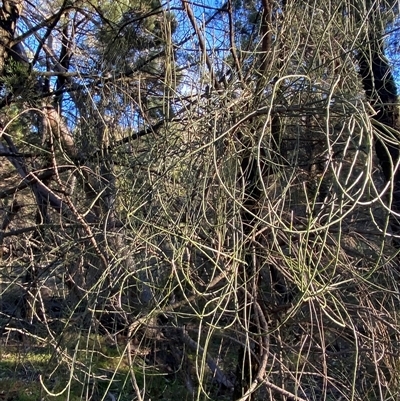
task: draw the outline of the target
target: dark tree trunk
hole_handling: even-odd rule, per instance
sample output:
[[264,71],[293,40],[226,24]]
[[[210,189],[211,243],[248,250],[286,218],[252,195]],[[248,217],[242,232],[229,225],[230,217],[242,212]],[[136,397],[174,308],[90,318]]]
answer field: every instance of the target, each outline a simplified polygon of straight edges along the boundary
[[[257,318],[256,304],[258,297],[258,279],[260,268],[256,250],[257,242],[255,235],[259,212],[263,197],[262,180],[272,172],[267,162],[266,152],[263,148],[259,153],[259,161],[252,151],[253,147],[252,138],[238,137],[245,152],[241,164],[241,182],[244,187],[244,197],[241,215],[244,237],[246,238],[244,263],[239,274],[242,287],[240,295],[240,300],[243,313],[243,325],[248,328],[249,341],[239,349],[233,398],[235,400],[240,399],[249,389],[252,382],[262,374],[259,370],[264,351],[261,339],[268,333],[264,333]],[[260,75],[256,88],[256,97],[263,98],[263,89],[270,78],[268,69],[272,47],[272,15],[274,11],[274,0],[262,0],[261,28],[262,40],[261,44]],[[280,151],[281,122],[279,115],[274,114],[270,122],[270,132],[271,138],[269,142],[274,149],[272,153],[279,157]],[[254,125],[250,130],[257,141],[258,121],[251,120]],[[247,399],[252,400],[251,394]],[[256,104],[258,99],[253,100]]]
[[[399,169],[395,167],[399,160],[399,138],[394,132],[398,132],[400,127],[397,102],[397,90],[393,75],[387,59],[384,57],[383,43],[383,39],[370,37],[369,51],[360,51],[358,58],[360,70],[360,74],[367,99],[371,104],[376,114],[371,118],[376,122],[375,127],[375,151],[381,167],[383,176],[386,183],[393,181],[391,205],[391,209],[396,213],[400,213],[400,176]],[[400,235],[400,223],[396,217],[392,215],[391,222],[391,226],[393,234]],[[400,241],[396,240],[395,244],[400,247]]]
[[[18,19],[22,10],[22,0],[4,0],[0,9],[0,75],[4,74],[4,70],[6,65],[6,61],[11,52],[13,54],[13,42],[16,25]],[[16,51],[14,45],[14,52]]]
[[[257,268],[253,254],[253,249],[254,245],[251,237],[257,220],[253,215],[257,215],[257,206],[259,205],[262,192],[260,188],[260,182],[263,173],[259,171],[257,160],[250,155],[243,158],[241,165],[241,169],[243,174],[242,180],[244,187],[244,197],[242,213],[243,234],[247,239],[245,259],[245,264],[241,267],[240,278],[243,287],[240,296],[243,313],[243,325],[249,328],[249,334],[257,334],[258,329],[253,320],[254,311],[251,298],[256,298],[257,288],[250,288],[244,283],[257,282]],[[257,341],[254,341],[254,349],[243,346],[240,347],[238,354],[238,360],[236,372],[236,380],[234,390],[234,400],[241,398],[248,389],[251,382],[257,376],[257,359],[255,355],[260,356],[260,350]]]

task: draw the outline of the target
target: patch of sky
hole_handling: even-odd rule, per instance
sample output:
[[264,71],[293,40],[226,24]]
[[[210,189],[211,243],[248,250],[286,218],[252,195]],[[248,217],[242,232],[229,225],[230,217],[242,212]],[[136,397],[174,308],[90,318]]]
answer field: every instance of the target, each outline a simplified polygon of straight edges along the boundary
[[390,65],[392,69],[392,73],[396,83],[397,89],[398,94],[400,94],[400,19],[398,18],[389,25],[386,32],[385,41],[385,54],[389,61]]
[[189,1],[188,5],[193,13],[198,30],[197,34],[183,6],[182,0],[169,0],[168,5],[174,14],[177,21],[177,28],[174,35],[174,40],[177,45],[177,61],[181,69],[185,70],[185,76],[181,82],[181,87],[182,93],[189,95],[193,95],[204,92],[205,88],[209,83],[205,78],[208,74],[207,68],[204,64],[204,59],[201,53],[198,34],[203,38],[208,57],[212,60],[214,71],[218,76],[226,73],[224,66],[224,61],[229,51],[228,15],[224,10],[226,2],[219,0],[201,0]]

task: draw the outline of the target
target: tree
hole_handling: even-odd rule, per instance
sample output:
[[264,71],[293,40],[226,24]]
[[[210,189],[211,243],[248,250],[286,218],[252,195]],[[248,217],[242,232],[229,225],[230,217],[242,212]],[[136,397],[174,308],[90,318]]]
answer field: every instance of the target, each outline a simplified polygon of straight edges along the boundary
[[2,129],[1,243],[2,249],[0,328],[4,339],[29,342],[29,346],[46,345],[53,355],[48,365],[40,367],[41,386],[46,393],[76,396],[86,399],[209,398],[236,399],[396,399],[398,390],[397,239],[399,141],[396,84],[385,50],[385,34],[397,19],[397,7],[389,1],[365,2],[337,0],[322,4],[308,1],[229,1],[222,3],[116,1],[17,2],[3,0],[0,24],[1,111]]

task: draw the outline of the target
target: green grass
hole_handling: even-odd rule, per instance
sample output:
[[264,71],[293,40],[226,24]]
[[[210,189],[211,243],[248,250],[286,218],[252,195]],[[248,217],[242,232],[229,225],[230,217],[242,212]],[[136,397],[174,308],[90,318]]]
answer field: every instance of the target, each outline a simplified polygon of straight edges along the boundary
[[[63,341],[62,348],[72,359],[64,359],[54,353],[51,347],[38,346],[34,344],[15,345],[5,344],[0,344],[0,401],[43,401],[52,400],[56,401],[67,400],[71,401],[86,400],[98,401],[111,398],[107,395],[112,394],[116,400],[129,401],[136,398],[135,392],[131,380],[131,372],[126,355],[124,345],[107,344],[105,340],[99,336],[91,336],[87,338],[82,337],[77,346],[71,341],[73,337]],[[180,380],[161,373],[157,369],[142,368],[143,360],[139,357],[135,357],[133,370],[139,389],[146,388],[145,399],[170,400],[178,399],[182,401],[191,399],[184,384]],[[48,391],[54,395],[47,393],[40,382],[40,376]]]

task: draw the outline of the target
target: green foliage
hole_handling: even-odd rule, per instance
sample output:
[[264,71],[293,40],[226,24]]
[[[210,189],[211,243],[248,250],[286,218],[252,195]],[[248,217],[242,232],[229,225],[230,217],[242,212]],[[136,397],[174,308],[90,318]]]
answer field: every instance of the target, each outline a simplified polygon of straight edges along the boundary
[[11,93],[16,99],[22,99],[25,101],[33,100],[36,95],[37,97],[37,76],[29,71],[29,66],[15,61],[10,59],[7,64],[5,74],[0,78],[0,82],[4,85],[7,93]]
[[[104,61],[109,62],[117,70],[124,66],[139,63],[142,56],[141,52],[145,52],[148,58],[153,51],[160,51],[165,43],[171,40],[171,33],[173,33],[176,27],[175,19],[172,14],[168,13],[163,10],[159,1],[154,1],[149,3],[133,2],[126,4],[121,8],[119,13],[113,13],[108,24],[104,24],[98,33],[99,43],[103,50]],[[166,30],[168,26],[169,34]]]

